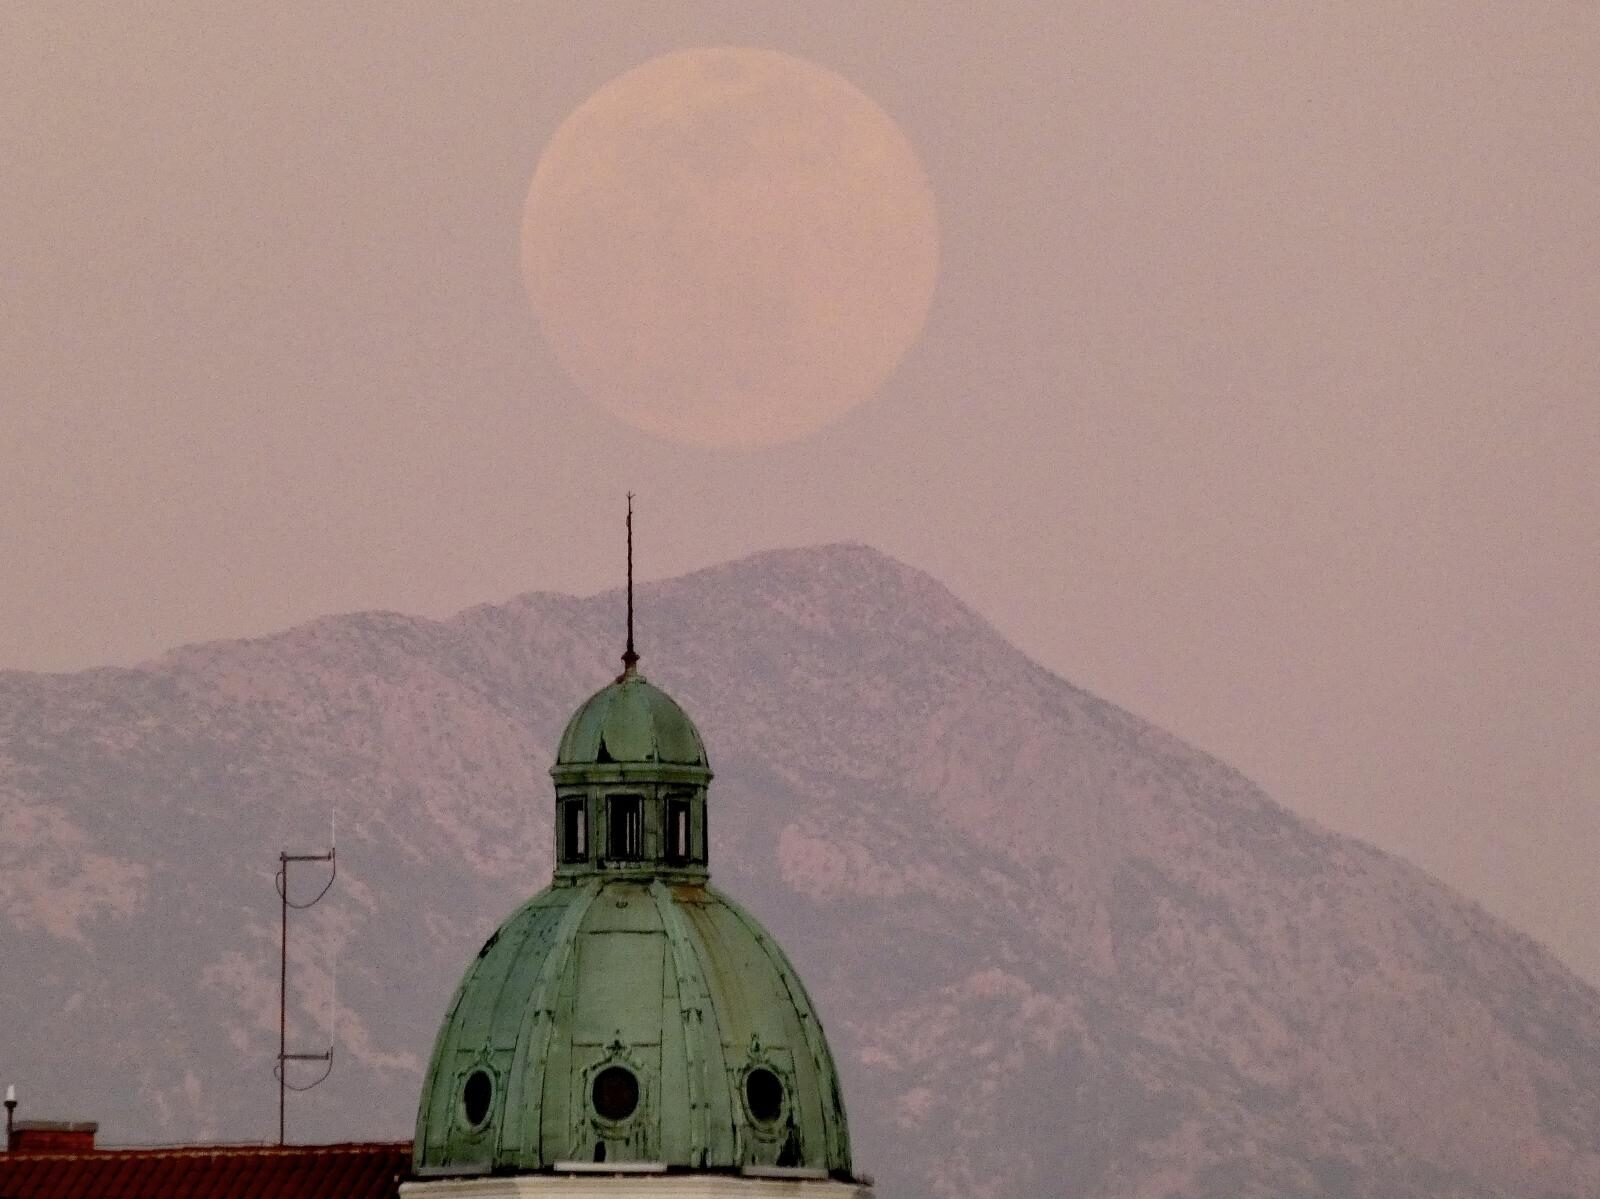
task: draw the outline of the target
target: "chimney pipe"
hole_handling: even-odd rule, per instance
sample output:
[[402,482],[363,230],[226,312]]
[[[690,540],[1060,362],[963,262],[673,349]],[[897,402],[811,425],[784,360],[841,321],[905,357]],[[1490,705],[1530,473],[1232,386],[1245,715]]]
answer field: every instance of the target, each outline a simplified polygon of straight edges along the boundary
[[15,1154],[81,1154],[94,1152],[98,1123],[89,1121],[23,1120],[15,1123],[8,1136],[8,1151]]

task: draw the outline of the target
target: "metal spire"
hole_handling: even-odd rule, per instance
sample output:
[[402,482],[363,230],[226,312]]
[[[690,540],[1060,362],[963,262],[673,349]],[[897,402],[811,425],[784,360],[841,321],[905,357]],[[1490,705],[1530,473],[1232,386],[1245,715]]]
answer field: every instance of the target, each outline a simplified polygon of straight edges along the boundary
[[624,677],[634,674],[639,657],[635,649],[634,630],[632,498],[634,493],[628,492],[627,497],[627,515],[626,519],[627,539],[627,643],[622,659],[624,666]]

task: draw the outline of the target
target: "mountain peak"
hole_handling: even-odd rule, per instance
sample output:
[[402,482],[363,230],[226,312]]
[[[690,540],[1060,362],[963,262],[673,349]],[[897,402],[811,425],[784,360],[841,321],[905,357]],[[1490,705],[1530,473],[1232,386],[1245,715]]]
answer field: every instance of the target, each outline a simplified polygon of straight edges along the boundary
[[[651,673],[693,717],[719,770],[708,800],[718,873],[791,950],[838,1049],[860,1164],[878,1174],[883,1199],[914,1195],[1251,1196],[1589,1196],[1600,1192],[1600,998],[1536,946],[1407,864],[1298,820],[1225,765],[1032,664],[932,578],[862,545],[775,550],[640,588],[639,641]],[[325,618],[270,637],[187,647],[135,669],[0,677],[0,910],[7,929],[0,1001],[13,1016],[12,1069],[34,1092],[128,1140],[262,1137],[273,1118],[278,912],[270,878],[279,848],[321,847],[338,807],[340,879],[323,906],[295,920],[291,1041],[339,1046],[334,1077],[294,1102],[293,1125],[312,1138],[396,1136],[409,1126],[423,1059],[469,945],[549,878],[552,799],[547,769],[565,720],[613,672],[622,630],[617,592],[582,598],[535,592],[435,621],[379,612]],[[337,1033],[328,1027],[333,960],[339,968]]]

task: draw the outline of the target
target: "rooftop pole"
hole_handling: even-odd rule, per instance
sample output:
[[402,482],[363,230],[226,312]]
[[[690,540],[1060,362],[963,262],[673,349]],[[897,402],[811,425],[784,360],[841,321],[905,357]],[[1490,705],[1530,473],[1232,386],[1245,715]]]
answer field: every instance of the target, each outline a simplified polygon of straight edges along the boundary
[[634,630],[633,563],[633,546],[632,505],[633,493],[629,492],[627,496],[627,514],[626,518],[627,542],[627,639],[625,652],[622,656],[625,677],[634,673],[639,657],[635,649]]

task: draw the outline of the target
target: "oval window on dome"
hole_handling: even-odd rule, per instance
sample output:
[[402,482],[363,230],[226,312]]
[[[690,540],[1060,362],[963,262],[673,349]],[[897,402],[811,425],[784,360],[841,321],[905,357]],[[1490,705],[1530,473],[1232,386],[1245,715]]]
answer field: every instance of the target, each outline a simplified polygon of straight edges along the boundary
[[487,1121],[493,1095],[493,1079],[487,1071],[481,1068],[473,1071],[466,1079],[462,1092],[462,1101],[463,1113],[469,1125],[475,1128],[481,1127]]
[[756,1067],[748,1072],[745,1079],[745,1096],[748,1109],[753,1119],[760,1124],[774,1124],[782,1115],[785,1096],[783,1083],[773,1071],[764,1067]]
[[592,1102],[597,1113],[605,1119],[613,1121],[625,1120],[635,1112],[639,1101],[639,1084],[634,1074],[625,1067],[614,1065],[605,1068],[596,1075],[592,1085]]

